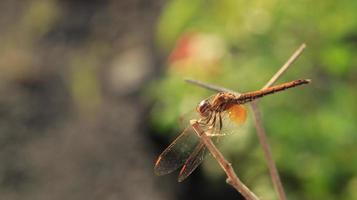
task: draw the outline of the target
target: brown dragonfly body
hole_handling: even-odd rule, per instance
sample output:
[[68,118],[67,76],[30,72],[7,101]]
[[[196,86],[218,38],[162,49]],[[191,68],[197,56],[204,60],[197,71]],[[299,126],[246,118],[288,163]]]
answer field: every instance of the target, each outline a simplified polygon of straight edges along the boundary
[[[240,124],[246,120],[246,111],[242,104],[247,103],[267,95],[282,91],[291,88],[301,85],[310,83],[310,80],[306,79],[307,80],[297,80],[270,87],[265,89],[256,91],[239,94],[236,94],[228,92],[221,92],[208,99],[206,99],[200,102],[196,109],[201,117],[198,121],[201,127],[209,133],[209,136],[221,136],[225,134],[220,132],[226,120],[223,115],[228,114],[230,120]],[[180,182],[189,176],[198,166],[203,160],[204,156],[207,152],[205,146],[192,129],[192,127],[188,126],[181,135],[176,138],[163,152],[156,161],[154,169],[157,175],[162,175],[170,173],[183,165],[180,172],[179,177]]]

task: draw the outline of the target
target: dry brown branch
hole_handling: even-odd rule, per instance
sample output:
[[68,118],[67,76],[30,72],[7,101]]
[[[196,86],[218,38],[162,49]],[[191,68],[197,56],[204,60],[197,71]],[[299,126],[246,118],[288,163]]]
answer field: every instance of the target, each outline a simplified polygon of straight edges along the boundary
[[[264,156],[266,160],[271,178],[275,189],[277,193],[280,200],[286,200],[286,196],[274,161],[271,152],[268,140],[266,136],[266,132],[262,124],[261,116],[260,112],[258,108],[257,101],[252,101],[251,105],[252,108],[258,137],[264,153]],[[294,53],[289,59],[274,75],[265,85],[262,89],[267,88],[273,85],[291,65],[302,53],[306,46],[305,44],[302,44]],[[200,81],[189,79],[185,79],[186,82],[197,85],[204,88],[212,90],[218,92],[230,92],[239,93],[229,89],[222,87],[204,83]],[[225,163],[219,160],[217,160],[223,168],[225,165]],[[217,148],[212,144],[211,148],[219,152]],[[227,173],[230,181],[235,177],[229,177]],[[228,162],[228,165],[231,169],[231,165]],[[209,141],[210,139],[207,137]],[[223,156],[224,162],[225,160]],[[238,182],[239,180],[237,176]]]
[[[270,175],[275,189],[277,194],[278,194],[279,200],[287,200],[286,196],[280,177],[275,163],[271,152],[269,143],[267,138],[265,129],[262,123],[260,109],[259,111],[257,101],[254,101],[250,104],[253,111],[253,114],[258,137],[264,153],[264,157],[267,163]],[[273,85],[283,74],[299,56],[302,53],[306,46],[305,44],[302,44],[294,53],[288,60],[274,75],[262,89],[265,89]]]
[[271,86],[276,82],[278,78],[280,78],[283,74],[293,63],[301,54],[305,48],[306,46],[307,45],[303,43],[293,54],[288,60],[273,76],[265,85],[262,89],[265,89]]
[[205,132],[202,130],[200,126],[196,120],[191,120],[190,123],[194,130],[204,143],[210,152],[220,165],[225,172],[228,178],[227,177],[227,182],[231,185],[238,191],[248,200],[259,200],[259,198],[243,184],[237,176],[232,167],[230,163],[226,160],[222,154],[215,146],[209,136],[207,136]]

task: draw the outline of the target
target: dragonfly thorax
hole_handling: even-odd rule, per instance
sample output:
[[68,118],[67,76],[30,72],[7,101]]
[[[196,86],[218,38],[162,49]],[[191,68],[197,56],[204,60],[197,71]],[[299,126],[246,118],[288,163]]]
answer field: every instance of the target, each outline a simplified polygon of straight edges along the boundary
[[202,100],[199,104],[196,109],[199,114],[203,117],[208,117],[210,114],[212,110],[212,106],[210,102],[207,100]]

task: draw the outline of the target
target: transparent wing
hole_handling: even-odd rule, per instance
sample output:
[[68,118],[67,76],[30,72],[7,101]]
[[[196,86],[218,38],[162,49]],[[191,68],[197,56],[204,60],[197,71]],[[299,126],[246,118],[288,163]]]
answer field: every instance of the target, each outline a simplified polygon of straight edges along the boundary
[[[195,148],[184,164],[180,172],[178,179],[179,182],[181,182],[187,178],[203,161],[204,159],[209,153],[208,149],[202,141],[200,141],[198,145]],[[210,128],[206,126],[201,126],[201,128],[203,128],[206,133],[210,133],[214,135],[219,135],[220,130],[219,129],[216,122],[216,125]],[[211,137],[213,143],[217,144],[220,138],[221,137]]]
[[189,157],[194,151],[196,146],[199,144],[200,140],[199,138],[190,125],[183,132],[183,133],[176,138],[160,155],[155,163],[154,170],[157,175],[164,175],[172,172],[182,166]]
[[201,142],[196,146],[196,147],[192,154],[189,157],[186,161],[181,170],[178,179],[178,181],[181,182],[185,179],[201,164],[204,159],[204,158],[207,153],[207,149],[205,145]]
[[[154,170],[157,175],[164,175],[170,173],[183,166],[178,177],[179,183],[185,179],[201,164],[208,152],[205,145],[201,142],[199,138],[191,126],[188,126],[181,135],[176,138],[163,152],[158,158],[155,164]],[[239,106],[231,108],[226,112],[221,113],[221,119],[218,118],[218,114],[213,126],[209,126],[201,123],[201,128],[211,137],[214,143],[218,143],[221,137],[222,136],[236,132],[237,128],[245,121],[246,117],[246,111],[243,106],[239,105]]]
[[223,124],[221,132],[225,135],[229,135],[241,132],[245,127],[246,129],[246,123],[248,115],[246,108],[244,105],[233,105],[228,109],[224,112],[221,113],[221,117],[223,122]]
[[[246,120],[247,113],[245,107],[242,105],[234,105],[229,109],[225,112],[220,113],[221,120],[217,117],[213,126],[207,126],[201,125],[201,127],[205,132],[206,134],[211,135],[211,140],[217,145],[222,136],[228,135],[239,131]],[[178,180],[180,182],[186,179],[203,161],[205,157],[209,152],[206,147],[201,141],[197,145],[190,155],[187,159],[182,168],[179,175]]]

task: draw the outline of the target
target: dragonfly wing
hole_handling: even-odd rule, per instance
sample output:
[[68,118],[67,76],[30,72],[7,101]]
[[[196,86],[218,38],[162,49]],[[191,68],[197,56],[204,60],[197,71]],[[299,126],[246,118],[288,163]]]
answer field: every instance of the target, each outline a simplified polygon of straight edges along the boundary
[[164,175],[170,173],[174,171],[183,165],[187,159],[192,153],[197,145],[198,145],[200,140],[199,138],[190,125],[183,132],[180,136],[179,136],[164,150],[155,163],[154,170],[157,175]]
[[[204,159],[209,153],[208,149],[202,141],[200,141],[197,145],[194,150],[184,164],[180,172],[178,179],[179,182],[181,182],[187,178],[203,161]],[[205,132],[209,132],[213,134],[214,135],[219,135],[220,130],[215,125],[213,128],[205,130]],[[211,137],[212,142],[216,145],[218,144],[220,137]]]
[[195,148],[195,149],[186,161],[181,170],[178,179],[178,181],[181,182],[189,176],[202,162],[207,152],[207,149],[204,143],[200,142]]
[[235,105],[230,107],[227,111],[221,113],[221,117],[223,122],[223,124],[221,131],[219,131],[225,135],[229,135],[239,133],[246,128],[248,123],[244,123],[248,120],[248,115],[246,107],[243,105]]

